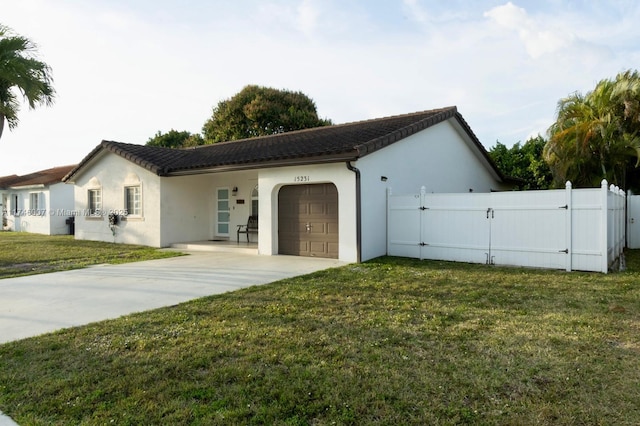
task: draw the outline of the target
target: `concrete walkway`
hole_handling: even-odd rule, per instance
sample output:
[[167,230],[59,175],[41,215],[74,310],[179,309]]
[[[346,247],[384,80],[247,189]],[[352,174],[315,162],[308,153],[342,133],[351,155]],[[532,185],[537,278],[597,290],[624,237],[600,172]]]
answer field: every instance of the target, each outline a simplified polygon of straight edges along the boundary
[[[133,313],[176,304],[208,295],[218,294],[346,264],[337,260],[286,256],[260,256],[247,254],[219,252],[213,253],[193,252],[187,256],[118,265],[102,265],[84,269],[0,280],[0,344],[49,332]],[[0,413],[0,426],[16,425],[10,419]]]

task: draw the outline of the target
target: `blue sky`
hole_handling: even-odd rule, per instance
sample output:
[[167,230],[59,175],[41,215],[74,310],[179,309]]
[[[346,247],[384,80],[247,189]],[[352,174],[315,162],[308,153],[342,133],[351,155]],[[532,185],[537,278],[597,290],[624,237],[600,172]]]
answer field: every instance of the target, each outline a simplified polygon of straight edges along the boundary
[[0,142],[0,176],[79,162],[103,139],[142,144],[158,131],[179,130],[198,132],[218,101],[231,97],[249,83],[303,92],[315,100],[320,116],[341,123],[455,105],[488,150],[497,140],[509,146],[545,131],[553,121],[557,100],[575,91],[587,92],[601,79],[614,77],[620,71],[640,68],[640,3],[635,0],[604,1],[380,0],[239,0],[235,1],[105,0],[0,0],[0,22],[38,43],[40,58],[52,66],[58,97],[53,107],[29,111],[23,107],[19,128],[5,132]]

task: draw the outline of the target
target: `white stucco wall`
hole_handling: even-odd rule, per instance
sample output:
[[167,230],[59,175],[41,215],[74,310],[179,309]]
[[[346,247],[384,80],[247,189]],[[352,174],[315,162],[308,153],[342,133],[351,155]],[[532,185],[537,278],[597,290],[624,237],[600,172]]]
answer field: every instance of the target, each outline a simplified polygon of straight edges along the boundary
[[69,234],[69,226],[65,222],[69,216],[65,214],[67,210],[72,210],[75,208],[74,199],[74,189],[73,187],[62,182],[49,186],[49,203],[47,206],[50,224],[49,222],[51,234]]
[[[160,228],[160,177],[114,154],[104,152],[84,169],[82,174],[75,179],[74,191],[75,201],[75,210],[79,213],[75,222],[75,234],[77,239],[148,245],[154,247],[161,247]],[[115,236],[109,226],[108,215],[111,211],[120,212],[125,209],[124,183],[134,175],[138,177],[141,185],[142,209],[142,216],[138,218],[131,217],[119,223],[115,230]],[[99,183],[99,187],[102,191],[102,214],[96,218],[81,213],[88,209],[88,190],[93,188],[91,181],[94,177]]]
[[278,194],[281,187],[287,185],[327,183],[333,183],[338,189],[339,226],[339,259],[348,262],[357,262],[357,257],[355,193],[355,174],[347,169],[345,163],[334,163],[336,164],[287,167],[259,170],[260,206],[260,228],[258,246],[259,254],[274,255],[278,253]]
[[[479,156],[477,149],[468,138],[460,133],[454,120],[450,119],[425,130],[358,160],[355,165],[361,171],[362,211],[362,261],[386,254],[386,192],[389,187],[395,194],[419,193],[421,186],[425,186],[427,192],[443,193],[448,192],[488,192],[492,190],[506,189],[505,185],[499,182]],[[386,176],[386,182],[381,181],[381,176]]]
[[[8,214],[10,230],[19,232],[26,232],[50,235],[49,218],[47,211],[50,199],[48,187],[35,187],[33,188],[28,188],[12,189],[9,197],[10,209]],[[36,194],[38,198],[38,205],[34,207],[31,203],[31,194]],[[13,204],[16,194],[18,198],[17,214]]]

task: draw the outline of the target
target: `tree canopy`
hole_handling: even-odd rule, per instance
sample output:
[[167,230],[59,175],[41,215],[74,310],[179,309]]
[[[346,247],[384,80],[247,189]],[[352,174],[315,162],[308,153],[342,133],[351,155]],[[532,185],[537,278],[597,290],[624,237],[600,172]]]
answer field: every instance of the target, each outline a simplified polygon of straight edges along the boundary
[[205,140],[198,134],[192,134],[187,131],[179,131],[172,129],[169,132],[165,133],[158,131],[153,137],[149,138],[145,145],[150,146],[173,148],[182,148],[203,145]]
[[52,105],[55,95],[50,67],[45,63],[35,58],[36,45],[27,38],[14,34],[9,28],[0,24],[0,136],[1,138],[6,120],[10,129],[15,128],[18,123],[18,114],[20,107],[18,93],[20,93],[31,109],[41,105]]
[[637,71],[629,71],[618,74],[614,79],[601,80],[593,90],[584,95],[578,92],[560,100],[558,104],[556,121],[549,129],[549,140],[544,151],[544,156],[551,168],[556,186],[562,186],[568,179],[576,186],[599,186],[601,180],[606,179],[611,183],[624,188],[637,186],[639,182],[630,181],[638,178],[635,170],[640,162],[640,76]]
[[528,139],[522,147],[519,142],[508,148],[503,144],[498,141],[495,146],[490,149],[489,154],[498,167],[504,174],[521,179],[523,182],[518,185],[520,190],[539,189],[547,189],[551,186],[553,178],[549,167],[543,158],[543,151],[547,141],[541,136]]
[[301,92],[296,92],[252,85],[248,85],[230,99],[220,101],[214,109],[212,117],[206,121],[203,127],[203,132],[206,143],[212,143],[281,133],[291,131],[328,125],[332,124],[329,119],[319,119],[314,101]]

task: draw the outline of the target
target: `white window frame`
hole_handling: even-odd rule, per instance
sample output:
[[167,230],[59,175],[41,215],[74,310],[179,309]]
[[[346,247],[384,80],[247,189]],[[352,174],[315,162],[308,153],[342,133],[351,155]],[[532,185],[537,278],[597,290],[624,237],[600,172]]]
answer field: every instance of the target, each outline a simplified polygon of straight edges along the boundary
[[[126,185],[124,188],[124,208],[127,212],[127,217],[131,217],[138,218],[143,216],[143,206],[142,189],[140,184],[135,185]],[[132,209],[129,203],[129,192],[133,190],[138,193],[136,194],[134,192],[134,196],[133,203],[134,205]],[[137,197],[137,208],[136,203],[135,194]]]
[[30,194],[29,192],[29,209],[33,212],[34,216],[38,210],[43,208],[40,204],[40,193],[35,192],[31,192]]
[[[87,207],[90,217],[101,217],[102,213],[102,188],[89,188],[87,191]],[[92,193],[97,195],[96,200],[94,205],[93,201]]]

